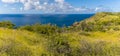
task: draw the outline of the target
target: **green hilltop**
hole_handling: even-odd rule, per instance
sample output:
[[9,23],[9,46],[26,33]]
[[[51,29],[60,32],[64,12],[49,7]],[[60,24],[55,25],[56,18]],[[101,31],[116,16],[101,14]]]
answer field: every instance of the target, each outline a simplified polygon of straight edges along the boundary
[[120,13],[119,13],[102,12],[96,14],[90,18],[84,20],[80,22],[75,22],[72,26],[68,27],[64,27],[60,28],[55,25],[48,24],[44,25],[39,24],[22,26],[17,28],[14,28],[14,24],[13,24],[9,22],[3,21],[5,22],[0,22],[0,56],[120,56],[120,19]]

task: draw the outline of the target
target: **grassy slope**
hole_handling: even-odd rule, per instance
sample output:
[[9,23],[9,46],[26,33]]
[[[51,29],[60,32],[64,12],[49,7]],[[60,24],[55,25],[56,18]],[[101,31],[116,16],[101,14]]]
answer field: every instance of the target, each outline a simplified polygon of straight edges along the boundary
[[102,12],[104,13],[98,13],[94,16],[88,19],[84,20],[78,24],[76,28],[78,28],[85,31],[104,31],[115,30],[119,30],[120,28],[120,14],[118,13],[108,13]]
[[[45,35],[36,33],[35,32],[31,32],[24,30],[17,30],[2,28],[0,28],[0,56],[51,56],[49,55],[54,56],[119,56],[120,48],[120,39],[119,35],[120,35],[119,25],[120,19],[118,14],[117,14],[99,13],[89,19],[87,19],[79,23],[75,24],[73,25],[75,25],[71,31],[61,33],[59,34],[54,34],[50,36]],[[76,31],[72,31],[73,30],[78,30]],[[84,23],[84,27],[83,25]],[[117,30],[116,28],[117,26]]]
[[0,28],[0,55],[2,56],[6,55],[15,56],[35,56],[36,54],[41,55],[45,53],[43,52],[46,52],[45,46],[48,44],[46,42],[48,41],[39,34],[38,36],[38,34],[26,31],[16,30],[7,29],[3,28]]

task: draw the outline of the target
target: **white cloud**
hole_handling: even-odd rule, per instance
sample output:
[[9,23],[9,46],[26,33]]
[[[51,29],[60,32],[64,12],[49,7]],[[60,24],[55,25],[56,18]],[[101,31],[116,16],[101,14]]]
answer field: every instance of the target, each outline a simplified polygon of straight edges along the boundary
[[24,3],[28,2],[26,1],[28,0],[19,0],[19,2]]
[[[10,4],[8,3],[20,3],[24,6],[19,8],[21,11],[24,10],[38,10],[42,11],[46,13],[51,13],[55,12],[66,13],[77,12],[75,13],[88,12],[95,12],[102,11],[106,11],[108,10],[104,7],[89,8],[85,7],[81,7],[77,8],[66,2],[64,1],[66,0],[1,0],[2,2]],[[52,1],[54,2],[51,2]]]
[[108,12],[112,11],[112,9],[101,5],[97,7],[93,10],[97,12],[102,12],[100,11],[104,12],[102,11]]
[[40,1],[38,0],[20,0],[20,3],[22,3],[24,7],[24,10],[28,10],[35,9],[39,7],[40,7]]
[[62,3],[64,3],[64,0],[55,0],[55,2]]
[[49,3],[45,2],[44,1],[44,5],[47,5]]
[[20,10],[21,12],[23,9],[23,7],[21,7]]
[[82,9],[78,8],[75,8],[75,11],[80,11]]
[[18,0],[1,0],[2,2],[7,3],[15,3],[20,1]]
[[29,2],[28,2],[24,4],[24,8],[25,10],[29,10],[33,8],[34,6]]

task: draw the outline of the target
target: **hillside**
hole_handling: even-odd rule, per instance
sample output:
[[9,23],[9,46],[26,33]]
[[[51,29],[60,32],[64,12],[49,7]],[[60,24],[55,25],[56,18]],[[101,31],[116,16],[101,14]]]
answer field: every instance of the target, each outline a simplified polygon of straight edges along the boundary
[[46,41],[47,42],[48,41],[44,38],[43,37],[43,36],[39,34],[38,36],[38,34],[26,31],[16,30],[8,29],[4,28],[0,28],[0,56],[36,56],[36,54],[43,55],[46,50],[45,49],[45,45],[47,45]]
[[22,26],[16,29],[12,29],[12,27],[6,27],[6,25],[8,26],[10,25],[5,23],[3,24],[2,22],[2,25],[0,29],[0,56],[120,56],[120,36],[119,38],[120,32],[120,15],[119,13],[115,13],[101,12],[103,13],[98,13],[92,17],[84,20],[80,22],[77,22],[70,27],[66,27],[60,28],[54,25],[49,25],[51,24],[46,25],[36,24],[31,26],[27,25],[28,26]]
[[[88,19],[84,20],[79,23],[77,23],[76,28],[78,28],[84,31],[104,31],[115,30],[117,30],[115,31],[120,30],[120,13],[116,13],[104,12],[100,12],[102,13],[98,13],[92,17]],[[75,25],[75,24],[74,23],[74,25]]]

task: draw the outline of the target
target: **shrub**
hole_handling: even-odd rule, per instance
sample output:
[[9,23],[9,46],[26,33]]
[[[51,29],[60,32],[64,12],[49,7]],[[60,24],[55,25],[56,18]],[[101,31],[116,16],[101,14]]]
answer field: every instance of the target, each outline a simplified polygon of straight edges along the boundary
[[112,48],[111,44],[110,46],[108,42],[100,40],[93,42],[92,42],[85,40],[81,40],[80,42],[80,46],[76,51],[76,56],[110,56],[114,54],[115,54],[113,47],[112,49],[111,46]]
[[15,25],[9,21],[3,21],[1,22],[0,23],[0,27],[10,28],[14,28]]
[[53,54],[54,52],[54,56],[60,56],[64,55],[67,56],[71,56],[72,54],[71,55],[72,50],[70,46],[68,39],[67,41],[67,36],[55,35],[57,36],[52,36],[50,40],[51,40],[50,43],[49,48],[48,46],[48,51],[52,52]]
[[44,25],[38,24],[38,23],[30,26],[30,25],[20,27],[19,29],[31,31],[36,32],[41,34],[45,34],[49,35],[57,33],[60,33],[61,32],[59,27],[58,27],[55,25],[48,24]]

